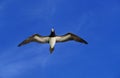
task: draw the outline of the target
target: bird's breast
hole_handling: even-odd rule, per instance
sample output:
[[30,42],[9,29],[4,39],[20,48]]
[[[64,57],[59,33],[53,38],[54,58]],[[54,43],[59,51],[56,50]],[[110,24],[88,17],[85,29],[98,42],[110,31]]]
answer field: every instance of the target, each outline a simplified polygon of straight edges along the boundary
[[56,38],[55,37],[51,37],[49,41],[50,47],[53,48],[56,42]]

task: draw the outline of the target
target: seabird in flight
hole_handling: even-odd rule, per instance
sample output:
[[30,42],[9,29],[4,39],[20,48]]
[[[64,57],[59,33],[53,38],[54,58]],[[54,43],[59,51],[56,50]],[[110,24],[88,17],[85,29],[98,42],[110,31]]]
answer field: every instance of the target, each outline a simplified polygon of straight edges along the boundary
[[51,34],[48,36],[42,36],[38,34],[35,34],[31,36],[19,44],[18,47],[19,47],[28,43],[32,42],[45,43],[49,43],[50,45],[50,53],[52,53],[54,49],[55,43],[62,42],[64,42],[72,40],[86,44],[88,44],[87,41],[86,41],[80,37],[79,37],[76,35],[72,33],[68,33],[64,35],[60,36],[57,36],[55,33],[55,31],[52,27]]

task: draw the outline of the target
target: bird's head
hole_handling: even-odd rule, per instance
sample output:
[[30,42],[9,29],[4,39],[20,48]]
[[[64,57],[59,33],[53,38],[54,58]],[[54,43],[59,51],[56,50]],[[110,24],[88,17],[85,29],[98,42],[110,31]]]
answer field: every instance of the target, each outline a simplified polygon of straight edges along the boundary
[[54,37],[55,35],[55,31],[53,27],[51,30],[51,32],[50,37]]

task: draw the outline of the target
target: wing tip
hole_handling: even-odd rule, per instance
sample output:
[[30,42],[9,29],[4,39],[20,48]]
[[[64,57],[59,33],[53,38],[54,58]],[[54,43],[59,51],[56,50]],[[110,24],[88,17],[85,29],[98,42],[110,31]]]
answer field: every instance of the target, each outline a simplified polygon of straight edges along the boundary
[[88,44],[88,42],[84,40],[83,39],[82,43],[87,44]]
[[23,44],[18,44],[17,47],[21,47],[22,45]]
[[88,44],[88,42],[83,42],[86,44]]

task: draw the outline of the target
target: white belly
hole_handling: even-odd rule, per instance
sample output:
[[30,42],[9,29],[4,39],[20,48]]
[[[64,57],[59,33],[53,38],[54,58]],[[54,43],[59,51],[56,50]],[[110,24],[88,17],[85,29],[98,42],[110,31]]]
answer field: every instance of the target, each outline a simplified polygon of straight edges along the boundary
[[53,39],[51,36],[49,43],[51,48],[54,48],[56,41],[56,40],[53,36]]

